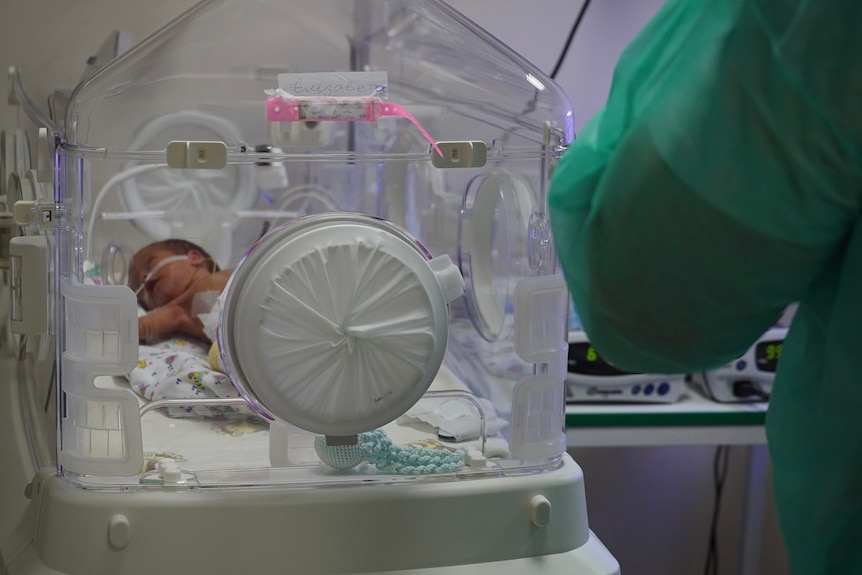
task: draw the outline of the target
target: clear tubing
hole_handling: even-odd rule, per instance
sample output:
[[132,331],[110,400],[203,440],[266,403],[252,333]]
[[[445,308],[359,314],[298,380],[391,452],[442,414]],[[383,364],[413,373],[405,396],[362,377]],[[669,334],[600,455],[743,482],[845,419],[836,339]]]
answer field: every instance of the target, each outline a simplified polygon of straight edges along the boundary
[[159,269],[170,263],[180,261],[188,261],[190,258],[186,255],[177,255],[173,256],[170,256],[159,261],[147,275],[135,291],[136,298],[144,288],[146,284]]

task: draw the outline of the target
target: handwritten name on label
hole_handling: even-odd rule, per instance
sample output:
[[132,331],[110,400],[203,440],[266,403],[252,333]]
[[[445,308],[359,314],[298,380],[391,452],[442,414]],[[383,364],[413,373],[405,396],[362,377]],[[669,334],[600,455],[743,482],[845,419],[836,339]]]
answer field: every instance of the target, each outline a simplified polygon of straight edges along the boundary
[[388,96],[388,72],[343,72],[341,73],[302,73],[279,74],[278,79],[279,89],[292,96],[299,97],[367,97],[374,96],[384,98]]

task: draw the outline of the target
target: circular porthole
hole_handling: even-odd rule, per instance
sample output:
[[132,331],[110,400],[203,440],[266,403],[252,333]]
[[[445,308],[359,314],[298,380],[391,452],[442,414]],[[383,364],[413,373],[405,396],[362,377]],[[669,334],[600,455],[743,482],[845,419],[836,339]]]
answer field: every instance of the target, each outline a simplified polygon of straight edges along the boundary
[[530,217],[534,210],[534,197],[527,183],[519,177],[505,172],[494,172],[476,178],[469,184],[464,197],[459,229],[459,265],[465,278],[465,302],[470,319],[481,336],[488,341],[495,341],[503,329],[505,316],[511,304],[511,288],[513,269],[519,259],[523,259],[528,251]]
[[128,285],[128,275],[131,265],[131,260],[134,254],[134,250],[130,247],[128,243],[118,238],[114,238],[103,250],[101,262],[99,270],[102,282],[106,285]]

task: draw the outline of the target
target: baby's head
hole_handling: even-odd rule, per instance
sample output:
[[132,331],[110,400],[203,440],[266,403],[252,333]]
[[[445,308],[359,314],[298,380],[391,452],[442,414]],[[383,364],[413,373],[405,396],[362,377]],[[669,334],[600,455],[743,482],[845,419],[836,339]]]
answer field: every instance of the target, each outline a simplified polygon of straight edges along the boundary
[[196,277],[203,273],[210,274],[219,270],[215,261],[203,248],[187,240],[169,239],[151,243],[136,253],[132,260],[129,273],[129,287],[134,290],[141,306],[148,310],[159,307],[171,301],[184,292]]

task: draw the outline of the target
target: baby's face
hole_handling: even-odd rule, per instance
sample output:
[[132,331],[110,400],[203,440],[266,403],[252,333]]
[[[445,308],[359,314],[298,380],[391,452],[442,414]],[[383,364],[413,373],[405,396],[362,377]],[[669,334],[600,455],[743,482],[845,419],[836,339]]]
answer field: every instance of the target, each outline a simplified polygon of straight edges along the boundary
[[[157,246],[149,246],[138,252],[133,258],[130,269],[129,278],[129,287],[136,291],[141,288],[138,294],[138,300],[142,306],[149,310],[160,307],[172,301],[184,292],[191,284],[193,277],[201,271],[200,263],[204,260],[201,254],[193,250],[186,254],[188,258],[177,258],[178,254],[166,248]],[[161,265],[168,257],[173,259]]]

